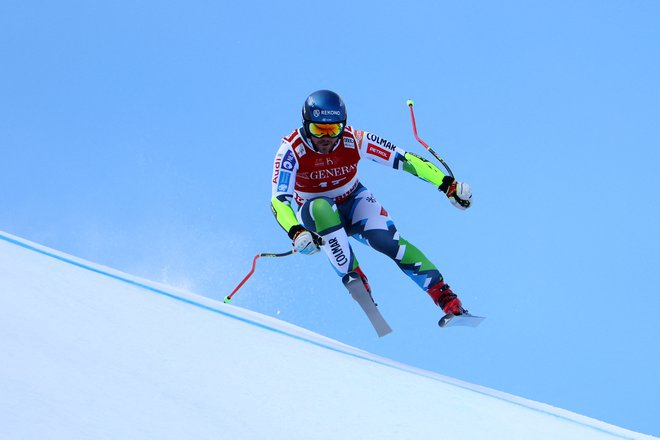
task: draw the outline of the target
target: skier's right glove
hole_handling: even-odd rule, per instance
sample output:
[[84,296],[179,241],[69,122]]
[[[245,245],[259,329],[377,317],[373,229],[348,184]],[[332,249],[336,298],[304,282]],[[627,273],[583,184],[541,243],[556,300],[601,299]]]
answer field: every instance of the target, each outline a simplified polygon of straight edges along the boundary
[[300,225],[296,225],[291,228],[288,233],[293,242],[293,245],[297,252],[307,255],[311,255],[319,252],[320,248],[323,244],[323,240],[321,236],[315,232],[309,231]]
[[459,182],[450,176],[445,176],[442,183],[438,189],[446,194],[452,204],[456,207],[462,210],[468,209],[471,205],[472,192],[470,186],[466,183]]

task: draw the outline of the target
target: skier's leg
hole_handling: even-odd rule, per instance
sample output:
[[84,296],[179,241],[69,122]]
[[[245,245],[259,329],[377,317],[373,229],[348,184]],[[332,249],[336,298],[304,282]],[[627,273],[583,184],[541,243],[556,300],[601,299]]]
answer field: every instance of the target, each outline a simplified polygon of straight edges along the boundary
[[358,264],[352,249],[348,241],[348,237],[336,206],[330,198],[320,197],[305,202],[298,212],[298,218],[305,228],[320,234],[324,241],[323,249],[336,272],[341,276],[355,269]]
[[365,188],[354,197],[351,206],[341,207],[347,210],[350,225],[346,228],[349,234],[391,258],[403,272],[425,291],[429,294],[435,303],[445,311],[450,310],[459,314],[460,301],[444,281],[442,275],[436,267],[419,249],[399,235],[396,227],[386,211],[369,191]]
[[366,277],[360,268],[356,257],[349,243],[347,234],[342,219],[335,203],[329,198],[321,197],[305,202],[301,207],[297,215],[304,227],[317,233],[323,238],[324,242],[322,247],[337,274],[342,277],[342,281],[348,289],[347,283],[351,277],[347,274],[355,272],[359,275],[366,289],[370,294],[371,290]]

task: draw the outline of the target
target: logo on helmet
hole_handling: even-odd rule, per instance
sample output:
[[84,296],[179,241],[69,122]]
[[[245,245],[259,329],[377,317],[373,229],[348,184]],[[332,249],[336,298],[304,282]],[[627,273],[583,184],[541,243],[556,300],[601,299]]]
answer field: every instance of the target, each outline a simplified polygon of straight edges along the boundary
[[315,109],[314,111],[313,109],[313,113],[314,117],[319,117],[321,113],[319,109]]

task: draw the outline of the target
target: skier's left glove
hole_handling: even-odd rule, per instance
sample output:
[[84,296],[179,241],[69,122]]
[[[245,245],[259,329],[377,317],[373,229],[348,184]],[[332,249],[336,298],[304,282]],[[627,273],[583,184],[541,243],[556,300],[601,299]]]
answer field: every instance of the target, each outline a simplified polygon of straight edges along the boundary
[[320,235],[312,231],[306,229],[300,225],[295,225],[289,230],[288,234],[292,240],[294,248],[300,253],[306,255],[311,255],[319,252],[320,248],[323,244],[323,240]]
[[466,183],[459,182],[450,176],[445,176],[442,183],[439,187],[439,190],[445,193],[453,205],[459,209],[463,210],[468,209],[471,205],[472,192],[470,186]]

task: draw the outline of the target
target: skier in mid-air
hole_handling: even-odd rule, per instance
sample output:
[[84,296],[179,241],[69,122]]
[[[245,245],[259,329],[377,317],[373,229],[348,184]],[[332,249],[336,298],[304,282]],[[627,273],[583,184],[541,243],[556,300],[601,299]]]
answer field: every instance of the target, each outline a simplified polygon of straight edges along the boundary
[[367,291],[371,292],[368,282],[348,241],[350,236],[390,257],[406,275],[419,285],[446,314],[460,315],[466,312],[457,296],[444,281],[443,276],[422,252],[402,237],[386,211],[367,188],[360,183],[357,174],[357,163],[363,158],[412,174],[432,184],[448,197],[450,202],[460,209],[470,208],[472,194],[469,185],[457,181],[423,158],[403,150],[380,136],[347,126],[347,112],[341,97],[330,90],[318,90],[307,97],[302,110],[302,126],[284,138],[275,157],[272,181],[272,209],[280,226],[288,233],[296,250],[302,254],[311,255],[323,249],[334,268],[347,286],[347,279],[360,277]]

